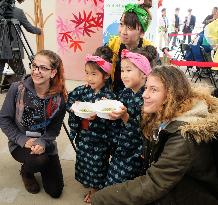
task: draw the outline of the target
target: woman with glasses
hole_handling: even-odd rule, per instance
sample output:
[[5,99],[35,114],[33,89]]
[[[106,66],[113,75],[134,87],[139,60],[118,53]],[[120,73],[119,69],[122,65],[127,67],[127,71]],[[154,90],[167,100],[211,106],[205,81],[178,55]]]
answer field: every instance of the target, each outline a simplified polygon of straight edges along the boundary
[[22,81],[13,83],[10,88],[7,94],[0,113],[0,126],[2,130],[8,138],[9,142],[9,150],[13,158],[22,164],[20,172],[24,185],[27,191],[33,194],[40,192],[40,187],[34,176],[35,173],[40,172],[42,177],[42,183],[46,193],[47,193],[54,198],[58,198],[61,194],[64,186],[62,170],[57,150],[56,138],[59,134],[65,113],[65,104],[67,96],[64,82],[63,71],[63,64],[61,58],[54,52],[47,50],[43,50],[37,53],[31,65],[31,75],[26,76]]

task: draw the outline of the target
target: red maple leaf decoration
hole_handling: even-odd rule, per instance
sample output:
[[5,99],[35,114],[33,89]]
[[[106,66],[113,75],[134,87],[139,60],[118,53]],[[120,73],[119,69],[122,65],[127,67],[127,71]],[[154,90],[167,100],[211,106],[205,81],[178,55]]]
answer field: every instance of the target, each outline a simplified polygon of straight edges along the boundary
[[81,26],[80,27],[80,29],[83,30],[83,35],[88,35],[90,38],[91,36],[90,32],[91,33],[95,33],[95,32],[92,28],[98,27],[96,26],[95,17],[93,17],[92,12],[91,10],[89,13],[86,13],[84,10],[83,12],[83,18],[80,12],[79,11],[79,15],[77,16],[74,14],[73,13],[74,19],[69,20],[74,23],[75,25],[76,23],[75,27]]
[[96,17],[94,19],[93,17],[94,28],[95,26],[98,30],[98,28],[103,28],[103,25],[104,13],[96,13]]
[[79,11],[79,16],[77,17],[74,13],[73,15],[75,20],[69,20],[77,25],[74,27],[77,27],[83,23],[84,21],[82,17],[81,18],[81,14]]
[[70,40],[71,43],[69,47],[74,49],[74,52],[78,51],[76,50],[78,49],[82,51],[82,48],[80,44],[82,43],[86,43],[83,41],[78,41],[71,39],[73,40]]
[[97,0],[93,0],[93,2],[95,5],[96,7],[97,5]]
[[88,25],[93,25],[93,19],[92,12],[91,10],[88,14],[88,16],[84,10],[83,13],[83,18],[80,12],[79,11],[79,15],[77,17],[74,13],[73,15],[74,17],[74,21],[73,19],[69,20],[75,24],[75,27],[77,27],[81,25],[82,24],[86,24],[84,25],[90,24]]
[[85,35],[85,34],[89,36],[90,38],[91,36],[90,32],[91,33],[97,33],[90,28],[94,27],[89,25],[84,25],[83,30],[83,35]]
[[[83,10],[83,11],[78,13],[77,15],[73,13],[73,17],[69,20],[74,24],[73,27],[73,31],[68,31],[72,29],[68,28],[60,27],[60,30],[63,32],[58,34],[60,34],[60,43],[64,41],[65,42],[69,45],[69,48],[72,48],[75,53],[78,49],[82,51],[82,47],[81,44],[86,42],[82,41],[72,40],[75,38],[75,34],[78,38],[80,33],[84,36],[86,35],[90,37],[92,33],[96,33],[96,32],[99,28],[103,28],[103,20],[104,16],[103,12],[100,12],[93,14],[93,11],[89,11],[87,12]],[[102,4],[104,0],[84,0],[84,2],[87,1],[92,1],[95,7],[97,8],[97,6]],[[59,22],[63,24],[63,23],[65,22]],[[102,8],[101,11],[103,10]]]
[[58,34],[62,35],[61,41],[65,40],[68,44],[68,42],[69,38],[71,41],[72,38],[70,34],[72,32],[68,31],[66,32],[60,33]]

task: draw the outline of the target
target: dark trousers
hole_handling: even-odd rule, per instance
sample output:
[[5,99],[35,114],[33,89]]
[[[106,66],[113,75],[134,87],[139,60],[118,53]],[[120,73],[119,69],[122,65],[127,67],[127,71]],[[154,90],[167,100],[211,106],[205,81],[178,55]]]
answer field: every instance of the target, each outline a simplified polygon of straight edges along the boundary
[[61,195],[64,185],[62,170],[60,162],[59,157],[56,153],[56,155],[52,155],[42,154],[40,155],[30,154],[30,150],[31,149],[18,147],[11,153],[14,159],[19,162],[24,164],[23,165],[23,171],[27,173],[34,173],[39,172],[41,173],[42,181],[43,186],[46,193],[47,193],[54,198],[57,198]]
[[[188,45],[191,41],[191,35],[188,35]],[[186,36],[184,36],[183,39],[184,43],[186,40]],[[184,34],[185,34],[185,33],[184,32]]]
[[[192,33],[192,30],[190,29],[185,29],[184,31],[183,29],[183,34],[190,34]],[[191,42],[191,35],[188,35],[188,44]],[[186,40],[186,38],[187,36],[185,35],[183,37],[184,44]]]
[[[170,36],[170,39],[169,39],[170,42],[172,40],[172,46],[176,46],[176,40],[177,40],[177,36]],[[175,31],[175,32],[172,32],[171,34],[178,34],[178,32]],[[173,40],[172,39],[173,39]]]

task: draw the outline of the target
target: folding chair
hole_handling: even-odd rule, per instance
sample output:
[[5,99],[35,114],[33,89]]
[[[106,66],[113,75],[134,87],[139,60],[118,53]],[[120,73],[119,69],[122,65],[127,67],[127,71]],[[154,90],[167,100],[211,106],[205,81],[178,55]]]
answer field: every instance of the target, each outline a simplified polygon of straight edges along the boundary
[[[181,53],[184,60],[189,61],[190,61],[194,60],[194,56],[191,48],[189,44],[181,43],[180,46]],[[191,70],[189,70],[193,68],[193,66],[187,66],[185,73],[189,72],[188,73],[191,77]]]
[[[207,61],[203,58],[200,47],[201,46],[197,45],[189,44],[189,48],[190,48],[188,55],[187,54],[186,52],[186,60],[189,60],[199,62],[205,62]],[[194,80],[195,84],[199,79],[201,82],[202,77],[203,79],[203,74],[205,74],[205,72],[206,68],[203,68],[196,66],[196,70],[193,74],[191,81],[193,81],[196,76],[195,82]]]
[[[216,85],[215,78],[215,74],[211,69],[211,67],[208,67],[204,68],[200,68],[200,71],[197,78],[196,78],[195,82],[197,82],[198,79],[202,80],[201,79],[205,74],[207,78],[207,76],[208,76],[211,82],[211,84],[215,86],[216,87],[217,87]],[[202,58],[202,62],[212,62],[212,59],[210,54],[205,51],[204,47],[200,46],[199,49],[200,49],[200,53]]]

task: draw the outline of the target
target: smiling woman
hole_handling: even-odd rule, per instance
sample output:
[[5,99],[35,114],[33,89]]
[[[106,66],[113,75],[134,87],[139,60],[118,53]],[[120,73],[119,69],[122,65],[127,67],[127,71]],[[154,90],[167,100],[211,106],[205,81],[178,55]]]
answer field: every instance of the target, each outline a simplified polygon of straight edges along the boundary
[[25,187],[28,192],[35,194],[40,191],[40,187],[34,176],[35,172],[40,172],[42,177],[42,181],[45,192],[54,198],[59,198],[62,192],[64,185],[62,171],[57,150],[56,138],[59,134],[65,113],[66,92],[63,75],[63,66],[62,61],[56,53],[48,50],[43,50],[36,54],[36,55],[31,66],[31,75],[26,76],[23,80],[12,84],[7,94],[0,113],[0,126],[2,130],[8,138],[9,142],[9,149],[14,159],[22,164],[20,173]]
[[143,96],[144,99],[142,124],[144,137],[144,166],[145,171],[144,175],[123,183],[104,188],[95,194],[92,201],[92,205],[157,205],[176,205],[192,204],[197,205],[218,205],[218,179],[214,159],[212,154],[210,141],[214,138],[217,132],[218,120],[218,99],[212,97],[209,93],[201,89],[193,89],[182,71],[172,66],[163,66],[154,68],[148,77]]

